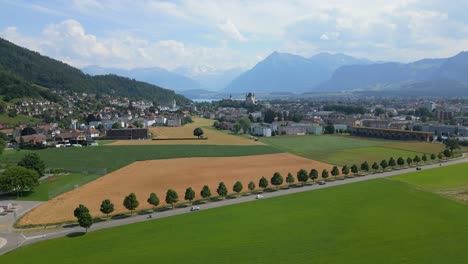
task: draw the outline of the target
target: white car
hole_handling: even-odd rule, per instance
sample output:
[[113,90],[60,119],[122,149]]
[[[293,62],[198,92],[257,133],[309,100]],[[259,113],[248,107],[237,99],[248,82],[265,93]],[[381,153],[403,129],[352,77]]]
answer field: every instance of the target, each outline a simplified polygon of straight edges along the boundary
[[256,194],[256,199],[260,199],[264,198],[264,196],[259,194],[257,196]]
[[200,210],[200,207],[198,206],[192,206],[190,210],[191,211],[196,211]]

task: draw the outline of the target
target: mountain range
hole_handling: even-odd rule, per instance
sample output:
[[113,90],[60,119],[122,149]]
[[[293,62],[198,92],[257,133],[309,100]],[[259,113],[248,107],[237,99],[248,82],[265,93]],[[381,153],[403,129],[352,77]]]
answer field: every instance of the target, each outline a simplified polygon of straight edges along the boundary
[[440,85],[440,88],[448,88],[454,86],[463,87],[463,84],[468,83],[468,52],[462,52],[452,57],[444,59],[425,59],[410,63],[380,63],[364,65],[347,65],[336,69],[331,78],[325,82],[315,87],[315,90],[323,92],[350,90],[387,89],[410,88],[408,87],[420,86],[423,82],[428,88],[435,89],[435,84]]
[[365,59],[359,59],[343,54],[337,54],[321,53],[309,58],[305,58],[301,56],[285,53],[274,52],[249,70],[245,72],[235,79],[225,88],[225,92],[230,93],[244,93],[252,91],[257,93],[276,92],[305,92],[313,90],[313,88],[329,79],[337,68],[347,65],[353,65],[358,64],[367,65],[373,63]]

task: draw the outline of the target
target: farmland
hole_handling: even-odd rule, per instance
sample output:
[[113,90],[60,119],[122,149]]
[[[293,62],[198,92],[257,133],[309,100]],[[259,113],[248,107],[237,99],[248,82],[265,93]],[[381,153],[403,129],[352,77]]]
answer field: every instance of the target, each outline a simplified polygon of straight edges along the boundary
[[[94,147],[72,148],[53,148],[35,151],[45,162],[48,168],[62,168],[72,172],[87,174],[104,174],[118,169],[136,161],[191,157],[219,157],[240,156],[279,153],[280,151],[267,146],[230,146],[208,145],[204,146],[188,145],[180,145],[164,146],[149,145],[147,146],[112,146]],[[16,164],[24,155],[30,151],[23,150],[21,151],[8,151],[0,156],[0,162],[4,164]]]
[[0,257],[2,263],[25,263],[32,259],[37,263],[81,263],[91,260],[101,263],[140,263],[157,258],[158,262],[191,263],[337,263],[387,263],[464,263],[468,261],[468,252],[465,245],[468,241],[468,206],[429,192],[419,190],[401,182],[381,179],[363,182],[247,203],[209,210],[111,229],[103,230],[72,238],[67,237],[29,245]]
[[[150,131],[155,139],[172,139],[170,140],[121,140],[108,145],[170,145],[183,144],[206,145],[262,145],[262,143],[222,132],[210,128],[213,123],[213,120],[198,118],[194,118],[194,122],[180,127],[158,127],[150,128]],[[196,127],[201,127],[204,131],[203,137],[207,139],[202,140],[198,140],[194,137],[193,132]],[[186,139],[184,140],[173,140],[175,139]],[[194,139],[192,140],[185,140],[187,139]]]
[[399,142],[383,140],[331,135],[322,135],[320,136],[284,136],[265,138],[261,138],[262,142],[270,146],[279,150],[292,153],[312,159],[324,162],[338,165],[351,164],[355,163],[358,164],[364,161],[373,162],[379,162],[384,159],[403,157],[412,157],[426,153],[437,153],[445,149],[442,144],[433,144],[417,142]]
[[100,202],[105,199],[111,199],[116,205],[116,213],[128,212],[120,203],[126,195],[134,191],[140,199],[142,208],[151,207],[144,202],[151,192],[156,192],[162,200],[167,190],[172,188],[178,192],[182,202],[184,190],[188,187],[192,187],[196,192],[195,199],[199,199],[199,193],[204,185],[208,185],[215,196],[218,183],[223,181],[231,192],[233,184],[238,180],[242,182],[246,188],[249,181],[254,181],[257,186],[260,178],[264,176],[269,179],[276,170],[285,176],[289,171],[295,175],[298,170],[305,169],[309,171],[314,168],[320,171],[324,169],[331,170],[331,165],[313,161],[290,154],[271,154],[263,155],[239,157],[209,158],[190,158],[157,160],[136,162],[112,173],[106,175],[82,187],[61,195],[34,209],[19,221],[19,225],[36,225],[61,222],[74,220],[72,212],[76,205],[81,203],[86,205],[93,215],[98,215]]

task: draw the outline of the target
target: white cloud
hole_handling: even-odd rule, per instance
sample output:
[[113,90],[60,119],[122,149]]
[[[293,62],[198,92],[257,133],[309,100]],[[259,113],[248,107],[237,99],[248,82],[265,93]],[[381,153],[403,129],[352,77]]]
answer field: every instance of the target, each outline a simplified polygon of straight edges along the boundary
[[239,32],[239,31],[233,22],[229,19],[228,18],[225,22],[218,25],[218,29],[222,31],[225,34],[232,39],[243,42],[248,40]]
[[172,40],[149,41],[124,32],[104,38],[99,38],[92,34],[87,33],[83,26],[78,21],[69,19],[55,24],[50,24],[45,27],[40,38],[32,38],[21,35],[16,27],[9,27],[0,32],[1,36],[17,44],[39,52],[43,54],[63,61],[77,67],[81,67],[89,65],[97,65],[107,67],[129,68],[158,66],[168,69],[173,69],[184,66],[192,68],[204,67],[218,69],[226,69],[251,66],[256,62],[256,58],[230,49],[225,45],[214,47],[206,47],[186,44],[180,41]]
[[[42,52],[50,56],[63,59],[77,66],[91,64],[106,66],[131,67],[160,66],[170,69],[181,66],[214,68],[247,67],[258,61],[257,56],[266,57],[273,49],[308,56],[321,51],[342,52],[372,59],[408,61],[422,58],[447,56],[468,47],[468,16],[464,13],[468,6],[468,2],[433,0],[327,0],[297,0],[293,1],[271,0],[240,1],[184,0],[174,1],[152,0],[139,1],[127,0],[75,0],[71,4],[41,2],[40,6],[20,1],[5,2],[20,9],[25,7],[43,14],[64,14],[73,19],[47,25],[40,37],[23,28],[28,25],[15,24],[16,28],[5,28],[1,34],[14,42]],[[78,21],[86,22],[86,30]],[[26,36],[18,32],[29,32]]]

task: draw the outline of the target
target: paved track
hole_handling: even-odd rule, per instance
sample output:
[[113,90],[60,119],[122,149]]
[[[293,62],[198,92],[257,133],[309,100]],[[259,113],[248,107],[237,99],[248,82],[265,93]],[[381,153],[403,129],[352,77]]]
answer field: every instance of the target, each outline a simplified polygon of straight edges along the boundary
[[[42,232],[37,232],[33,234],[25,235],[17,232],[21,230],[8,229],[11,231],[4,233],[0,233],[0,236],[7,240],[6,245],[0,249],[0,255],[24,245],[64,236],[71,236],[84,232],[83,228],[73,226],[71,227],[63,227],[59,229]],[[351,178],[344,180],[338,180],[333,182],[329,182],[325,185],[313,185],[296,188],[293,188],[263,193],[264,199],[285,195],[319,189],[328,188],[335,186],[374,179],[383,178],[410,172],[415,172],[415,167],[406,169],[396,170],[388,172],[373,174],[361,177]],[[97,230],[120,226],[140,222],[151,221],[162,218],[177,215],[197,212],[190,212],[189,207],[185,208],[179,208],[162,212],[153,213],[150,220],[147,215],[142,215],[116,220],[95,223],[89,231],[90,232]],[[202,210],[242,203],[255,201],[255,196],[252,195],[248,196],[244,196],[234,199],[228,199],[217,202],[213,202],[201,205],[200,206]],[[468,158],[462,158],[442,163],[442,166],[468,162]],[[439,163],[435,164],[421,166],[424,170],[439,167]]]

